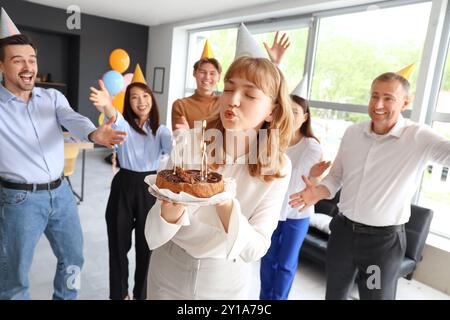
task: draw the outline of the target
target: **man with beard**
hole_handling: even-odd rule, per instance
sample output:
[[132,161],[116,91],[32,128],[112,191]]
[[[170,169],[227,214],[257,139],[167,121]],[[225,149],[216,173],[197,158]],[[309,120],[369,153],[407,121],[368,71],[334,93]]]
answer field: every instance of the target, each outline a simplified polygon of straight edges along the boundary
[[[53,299],[76,299],[79,287],[81,270],[83,263],[83,243],[81,227],[75,200],[67,181],[63,176],[64,160],[64,143],[62,125],[76,137],[109,147],[123,142],[125,133],[113,130],[108,123],[97,129],[90,120],[73,111],[67,100],[58,90],[35,88],[35,81],[38,70],[36,48],[27,36],[19,34],[17,28],[15,33],[0,39],[0,71],[3,75],[4,82],[0,87],[0,186],[0,299],[30,299],[28,276],[36,244],[44,232],[57,259]],[[8,18],[2,9],[2,26]],[[5,36],[3,29],[1,35]]]

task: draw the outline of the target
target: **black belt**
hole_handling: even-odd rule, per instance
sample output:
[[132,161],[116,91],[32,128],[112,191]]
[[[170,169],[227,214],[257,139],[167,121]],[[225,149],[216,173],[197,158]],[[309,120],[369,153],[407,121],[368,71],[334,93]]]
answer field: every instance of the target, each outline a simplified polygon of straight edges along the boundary
[[64,179],[64,175],[62,177],[56,180],[49,182],[50,183],[34,184],[18,183],[7,181],[0,179],[0,185],[4,187],[5,188],[19,190],[30,191],[51,190],[56,188],[59,187]]
[[355,222],[349,219],[345,216],[343,214],[339,214],[339,215],[343,220],[346,224],[350,226],[354,232],[358,233],[377,234],[384,233],[384,234],[388,233],[392,233],[405,230],[405,228],[404,224],[399,225],[383,226],[371,226]]
[[157,171],[144,171],[146,172],[135,171],[123,168],[120,168],[119,174],[120,172],[125,173],[137,176],[145,176],[153,174],[157,174]]

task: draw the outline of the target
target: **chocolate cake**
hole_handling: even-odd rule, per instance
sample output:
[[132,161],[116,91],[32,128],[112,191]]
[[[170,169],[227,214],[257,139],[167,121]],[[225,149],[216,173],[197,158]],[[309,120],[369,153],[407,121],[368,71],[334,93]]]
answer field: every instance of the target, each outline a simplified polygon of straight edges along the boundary
[[208,198],[224,191],[224,182],[221,174],[214,172],[209,172],[207,177],[203,182],[201,179],[200,170],[184,170],[180,167],[176,167],[175,175],[172,170],[164,170],[157,173],[156,186],[160,189],[168,189],[175,193],[184,192],[200,198]]

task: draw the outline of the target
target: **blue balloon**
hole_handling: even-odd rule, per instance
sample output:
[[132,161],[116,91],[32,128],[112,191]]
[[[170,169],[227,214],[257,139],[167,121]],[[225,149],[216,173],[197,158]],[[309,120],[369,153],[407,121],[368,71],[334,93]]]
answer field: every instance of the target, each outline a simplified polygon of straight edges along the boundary
[[121,91],[124,85],[124,77],[118,72],[114,70],[110,70],[103,75],[102,79],[104,83],[107,90],[111,96],[114,96]]

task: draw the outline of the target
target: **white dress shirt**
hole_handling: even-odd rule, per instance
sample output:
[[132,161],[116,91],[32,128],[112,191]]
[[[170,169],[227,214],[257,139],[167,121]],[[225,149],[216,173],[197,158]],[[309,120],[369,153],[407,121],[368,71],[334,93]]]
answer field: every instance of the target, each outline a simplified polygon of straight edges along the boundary
[[175,225],[167,222],[160,216],[161,206],[158,200],[147,216],[145,234],[150,250],[157,248],[171,240],[195,258],[235,259],[240,256],[246,262],[255,261],[263,257],[270,245],[271,236],[278,223],[280,209],[288,187],[291,173],[291,162],[285,155],[285,165],[282,170],[283,178],[275,179],[269,182],[264,182],[259,178],[250,176],[247,165],[243,164],[233,164],[221,166],[217,172],[221,173],[225,178],[230,177],[235,178],[237,186],[236,196],[233,200],[233,206],[228,229],[228,233],[226,233],[214,206],[188,207]]
[[322,150],[320,144],[315,138],[303,137],[300,141],[286,150],[286,155],[290,158],[292,165],[292,173],[287,193],[286,194],[280,214],[280,221],[284,221],[287,219],[303,219],[311,216],[314,212],[314,207],[312,206],[308,208],[303,212],[299,212],[297,208],[293,208],[287,203],[290,201],[289,196],[305,188],[305,185],[302,179],[302,175],[309,176],[310,169],[315,164],[320,161],[322,154]]
[[450,166],[450,141],[439,135],[430,128],[405,119],[401,115],[398,121],[388,134],[382,135],[375,134],[371,129],[371,121],[353,125],[347,129],[342,140],[339,150],[332,168],[327,176],[321,183],[328,188],[331,193],[330,200],[342,186],[339,205],[340,212],[353,221],[373,226],[384,226],[404,224],[410,219],[410,202],[420,182],[423,170],[428,161]]

